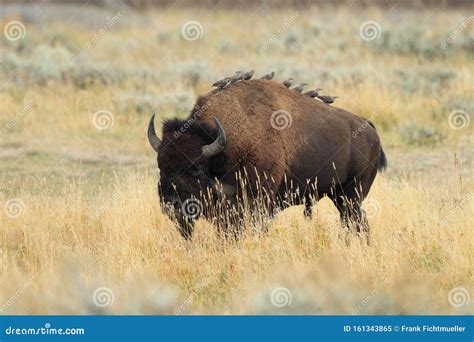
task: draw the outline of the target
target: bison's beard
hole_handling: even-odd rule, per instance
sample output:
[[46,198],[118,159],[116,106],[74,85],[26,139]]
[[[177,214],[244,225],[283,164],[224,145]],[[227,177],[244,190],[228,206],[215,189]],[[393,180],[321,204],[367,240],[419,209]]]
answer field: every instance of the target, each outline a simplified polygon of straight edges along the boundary
[[194,226],[194,220],[184,215],[181,210],[181,202],[177,202],[173,206],[169,201],[168,203],[162,202],[161,204],[162,212],[172,220],[176,225],[178,230],[184,239],[185,238],[187,240],[192,238]]
[[178,214],[176,215],[176,219],[178,226],[178,230],[182,236],[184,238],[187,240],[192,238],[193,231],[194,227],[194,220],[187,218],[183,215],[182,214]]

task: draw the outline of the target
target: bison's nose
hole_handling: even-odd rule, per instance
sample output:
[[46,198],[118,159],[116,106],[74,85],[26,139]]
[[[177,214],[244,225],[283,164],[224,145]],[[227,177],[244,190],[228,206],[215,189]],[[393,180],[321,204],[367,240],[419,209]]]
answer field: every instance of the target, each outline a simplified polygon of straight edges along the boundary
[[171,203],[171,204],[175,209],[179,209],[181,206],[181,201],[179,199],[175,198],[173,199],[172,199],[170,203]]

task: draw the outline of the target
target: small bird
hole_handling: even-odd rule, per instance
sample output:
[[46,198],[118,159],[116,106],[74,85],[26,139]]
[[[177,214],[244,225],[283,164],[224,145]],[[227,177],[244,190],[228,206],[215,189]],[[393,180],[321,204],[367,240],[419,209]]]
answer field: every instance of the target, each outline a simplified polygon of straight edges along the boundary
[[326,104],[332,104],[338,96],[333,96],[321,95],[317,97],[319,98],[319,99]]
[[282,82],[284,86],[287,86],[285,87],[290,88],[293,83],[294,79],[293,81],[293,78],[289,77],[291,78],[289,78],[286,80]]
[[302,83],[298,86],[291,89],[294,91],[300,93],[302,93],[303,90],[305,85],[307,85],[307,83]]
[[317,88],[314,90],[310,90],[304,93],[304,95],[311,96],[309,97],[314,98],[318,96],[319,94],[317,93],[321,90],[324,90],[321,88]]
[[272,80],[275,74],[273,70],[270,74],[265,75],[260,78],[260,79],[267,80]]
[[253,76],[255,72],[256,71],[252,69],[252,70],[246,72],[242,75],[241,79],[244,80],[250,80]]
[[241,71],[237,70],[234,75],[235,76],[225,77],[225,78],[215,82],[213,85],[215,87],[222,89],[226,88],[233,83],[234,83],[241,79],[243,74],[242,73]]
[[226,78],[219,80],[212,84],[212,86],[216,87],[220,89],[222,89],[230,84],[232,77],[226,77]]
[[242,76],[242,72],[238,70],[238,72],[237,70],[232,78],[231,76],[230,84],[232,84],[240,80],[241,80]]

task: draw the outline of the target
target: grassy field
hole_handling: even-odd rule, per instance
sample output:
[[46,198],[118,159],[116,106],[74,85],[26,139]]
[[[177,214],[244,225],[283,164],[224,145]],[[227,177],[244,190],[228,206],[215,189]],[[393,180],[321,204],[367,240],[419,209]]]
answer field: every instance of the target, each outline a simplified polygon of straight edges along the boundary
[[[136,12],[124,6],[105,8],[43,5],[22,10],[5,7],[0,44],[0,241],[0,311],[4,314],[190,314],[457,314],[474,313],[474,254],[472,152],[474,137],[470,121],[473,108],[474,33],[472,8],[379,9],[333,8],[254,9],[249,11],[174,8]],[[171,221],[160,210],[156,189],[158,177],[155,156],[145,136],[150,113],[156,112],[159,119],[187,116],[197,96],[210,90],[212,82],[239,69],[256,69],[257,77],[274,70],[279,81],[291,77],[340,97],[335,105],[371,119],[378,128],[389,162],[388,171],[378,176],[365,205],[372,230],[372,246],[363,246],[356,237],[346,245],[336,210],[326,198],[315,205],[313,220],[304,220],[302,206],[283,210],[272,223],[267,235],[247,233],[239,243],[223,243],[215,236],[215,228],[203,219],[198,221],[194,241],[184,242]]]

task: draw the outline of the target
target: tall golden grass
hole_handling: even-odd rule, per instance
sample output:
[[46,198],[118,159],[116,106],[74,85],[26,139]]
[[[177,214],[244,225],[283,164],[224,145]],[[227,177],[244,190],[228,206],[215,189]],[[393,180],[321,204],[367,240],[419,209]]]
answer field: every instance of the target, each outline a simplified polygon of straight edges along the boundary
[[[473,202],[467,191],[472,183],[451,179],[438,186],[427,186],[425,182],[379,177],[368,200],[373,245],[368,247],[353,236],[347,246],[336,210],[327,199],[314,206],[315,214],[312,220],[303,218],[301,206],[288,209],[278,215],[265,235],[247,232],[239,243],[225,243],[216,236],[215,229],[206,221],[198,220],[194,240],[184,241],[171,221],[161,213],[155,193],[156,173],[140,169],[127,171],[115,180],[111,191],[99,191],[92,197],[84,194],[81,184],[63,179],[64,188],[54,197],[24,192],[20,196],[26,207],[18,218],[1,218],[1,234],[3,263],[1,299],[3,312],[36,314],[109,312],[114,313],[280,313],[346,313],[375,314],[458,313],[448,302],[448,292],[455,287],[473,288],[472,268],[474,235],[470,214]],[[291,305],[281,308],[271,306],[269,293],[277,287],[287,288],[293,297]],[[116,298],[110,306],[99,310],[92,302],[94,289],[107,286]],[[472,309],[472,305],[465,307],[462,312]]]

